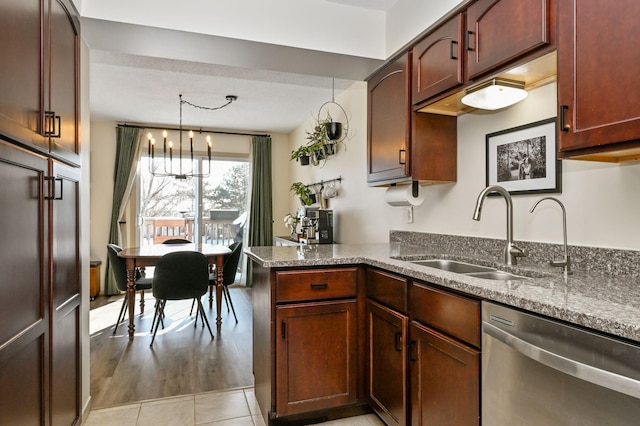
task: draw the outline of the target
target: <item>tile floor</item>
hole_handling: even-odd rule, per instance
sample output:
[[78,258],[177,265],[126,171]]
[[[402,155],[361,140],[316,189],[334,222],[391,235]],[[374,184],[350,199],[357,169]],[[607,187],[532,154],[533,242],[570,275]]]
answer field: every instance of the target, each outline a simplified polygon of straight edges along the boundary
[[[249,426],[265,426],[256,401],[253,388],[245,388],[232,390],[202,393],[183,396],[159,399],[91,411],[84,425],[88,426],[196,426],[218,425]],[[325,425],[360,426],[380,426],[384,425],[375,414],[370,414],[322,423]]]

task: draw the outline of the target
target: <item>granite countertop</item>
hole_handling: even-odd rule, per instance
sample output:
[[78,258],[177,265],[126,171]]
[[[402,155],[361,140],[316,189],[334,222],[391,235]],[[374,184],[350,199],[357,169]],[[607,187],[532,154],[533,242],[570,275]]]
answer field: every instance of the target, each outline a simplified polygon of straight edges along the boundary
[[[436,252],[429,248],[392,242],[381,244],[349,244],[294,246],[251,247],[244,250],[249,258],[266,268],[325,266],[353,264],[363,264],[377,267],[409,277],[428,282],[481,298],[502,303],[624,338],[640,342],[640,288],[637,277],[613,276],[578,271],[566,278],[561,272],[561,268],[526,266],[507,267],[494,258],[470,257],[458,252]],[[500,270],[526,276],[528,279],[507,281],[483,279],[411,263],[407,261],[429,258],[445,258],[494,267]]]

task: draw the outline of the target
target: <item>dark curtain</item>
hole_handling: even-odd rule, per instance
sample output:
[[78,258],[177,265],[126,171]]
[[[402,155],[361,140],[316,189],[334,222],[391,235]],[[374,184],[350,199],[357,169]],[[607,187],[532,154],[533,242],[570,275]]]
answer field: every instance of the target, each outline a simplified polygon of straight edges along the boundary
[[[272,178],[271,146],[272,142],[270,136],[254,136],[252,139],[252,151],[253,155],[252,168],[252,174],[251,197],[249,209],[249,233],[247,243],[249,247],[260,246],[273,246]],[[252,286],[251,277],[251,262],[247,266],[247,286]]]
[[[122,205],[126,202],[125,197],[128,187],[131,174],[136,172],[132,166],[137,163],[139,141],[144,129],[129,127],[122,127],[118,126],[116,129],[117,141],[117,146],[114,171],[114,182],[112,212],[111,217],[109,239],[109,243],[121,245],[119,229],[119,224],[120,212]],[[105,291],[107,295],[119,294],[113,275],[110,272],[110,265],[107,261],[106,270],[106,280]]]

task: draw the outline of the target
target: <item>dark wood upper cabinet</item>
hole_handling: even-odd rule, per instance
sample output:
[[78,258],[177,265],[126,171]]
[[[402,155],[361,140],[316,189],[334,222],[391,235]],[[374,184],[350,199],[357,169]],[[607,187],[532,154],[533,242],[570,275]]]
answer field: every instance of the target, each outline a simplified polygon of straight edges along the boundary
[[469,80],[474,80],[528,53],[545,46],[550,46],[554,44],[555,32],[555,13],[552,6],[556,0],[479,0],[468,7],[467,12],[465,40],[467,76]]
[[459,13],[429,34],[412,48],[413,64],[413,84],[412,101],[414,105],[422,102],[449,89],[456,87],[464,83],[464,47],[462,42],[464,38],[464,13]]
[[603,4],[594,0],[582,0],[578,2],[559,2],[558,70],[558,85],[559,149],[561,157],[613,161],[636,159],[640,151],[640,96],[637,89],[640,55],[634,53],[637,47],[637,19],[640,14],[640,2],[630,0]]
[[6,139],[54,156],[70,164],[79,165],[79,71],[79,20],[69,0],[9,0],[3,3],[0,12],[0,38],[3,44],[0,54],[3,72],[0,82],[0,134]]
[[406,157],[410,142],[410,86],[411,82],[410,73],[410,53],[406,53],[386,66],[373,76],[368,82],[368,182],[383,181],[406,178],[409,174],[409,164]]
[[51,9],[49,15],[49,26],[45,34],[46,45],[49,51],[49,61],[45,63],[45,97],[43,119],[44,132],[49,136],[49,150],[55,156],[70,163],[79,164],[79,134],[78,129],[79,105],[79,23],[76,16],[72,12],[70,0],[51,0]]
[[42,17],[41,0],[5,0],[0,10],[0,38],[2,45],[0,52],[0,62],[2,66],[2,77],[0,83],[0,131],[6,138],[39,147],[48,151],[48,139],[42,135],[41,116],[44,101],[43,96],[44,88],[42,78],[43,57],[42,44]]
[[407,52],[383,68],[368,81],[368,184],[373,186],[416,181],[428,183],[454,182],[457,177],[457,129],[455,117],[415,112],[411,110],[411,53]]

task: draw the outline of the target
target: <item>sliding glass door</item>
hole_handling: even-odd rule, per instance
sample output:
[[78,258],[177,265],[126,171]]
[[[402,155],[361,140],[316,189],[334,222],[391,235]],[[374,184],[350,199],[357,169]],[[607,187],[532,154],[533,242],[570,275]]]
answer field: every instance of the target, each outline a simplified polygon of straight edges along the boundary
[[[159,170],[163,166],[157,157],[151,165],[149,156],[143,156],[139,164],[139,223],[141,227],[138,241],[140,245],[158,244],[173,238],[178,238],[206,243],[227,245],[242,239],[245,230],[249,180],[249,161],[244,158],[214,158],[211,162],[211,171],[209,177],[193,177],[182,179],[155,176],[151,173],[151,169]],[[196,165],[196,169],[203,164],[201,159]],[[204,170],[209,169],[205,161]]]

